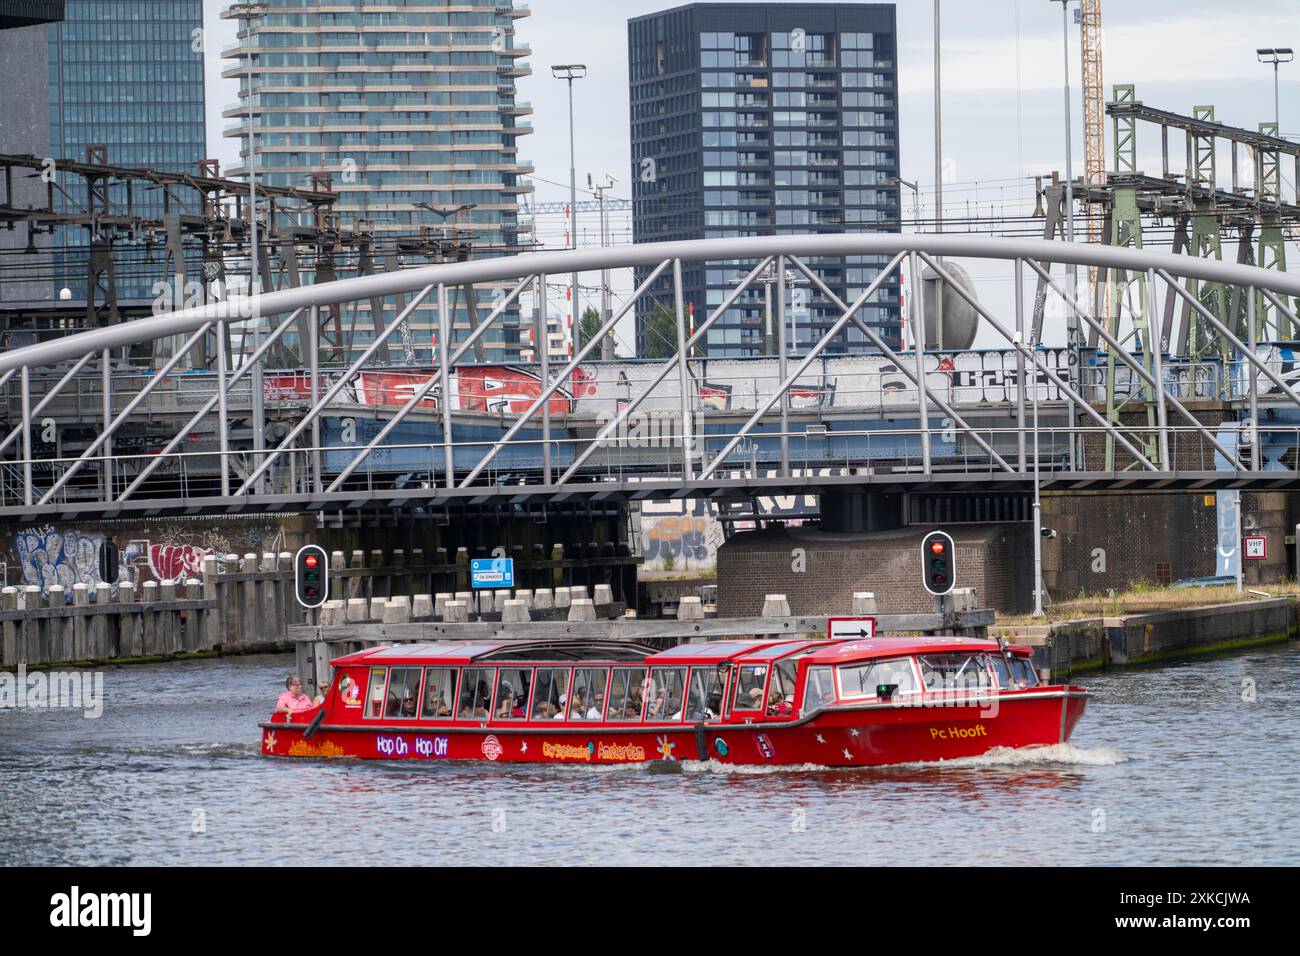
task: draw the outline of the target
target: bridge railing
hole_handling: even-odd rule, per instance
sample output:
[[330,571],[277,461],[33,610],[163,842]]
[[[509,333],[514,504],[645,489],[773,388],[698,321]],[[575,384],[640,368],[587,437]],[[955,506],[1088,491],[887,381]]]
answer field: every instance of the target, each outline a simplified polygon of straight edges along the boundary
[[[1268,455],[1245,456],[1218,426],[1224,414],[1251,429],[1260,419],[1260,400],[1300,409],[1286,359],[1260,344],[1292,337],[1300,325],[1291,307],[1300,279],[1269,269],[1141,250],[976,236],[888,234],[754,237],[549,253],[423,267],[236,298],[60,338],[0,354],[8,427],[0,430],[1,493],[22,498],[0,506],[15,516],[80,502],[111,509],[172,500],[267,500],[402,491],[423,480],[441,494],[515,496],[519,485],[553,490],[658,475],[683,487],[768,463],[787,477],[797,468],[868,466],[860,478],[870,484],[873,462],[925,476],[1027,475],[1033,414],[1065,433],[1051,436],[1068,472],[1169,474],[1186,462],[1221,462],[1231,472],[1261,471]],[[509,383],[466,368],[491,331],[531,310],[533,342],[548,342],[547,277],[625,268],[635,269],[636,290],[569,357],[541,349],[532,368],[511,368]],[[718,384],[726,363],[701,358],[714,330],[762,300],[772,367]],[[933,345],[926,302],[940,291],[948,302],[976,317],[984,338],[1002,347],[1001,368],[973,371]],[[634,313],[670,346],[661,362],[592,371],[591,361],[618,324]],[[376,329],[348,347],[342,370],[323,367],[322,324],[357,302],[368,304]],[[1093,267],[1123,289],[1114,314],[1101,314],[1052,274],[1052,267]],[[1009,279],[1012,307],[984,303],[953,268],[964,257],[995,263]],[[683,271],[711,268],[736,276],[731,288],[697,316],[688,306]],[[436,327],[419,329],[433,366],[395,377],[389,350],[410,335],[416,315],[436,316]],[[1027,313],[1027,281],[1060,318],[1065,343],[1047,349],[1043,325]],[[271,366],[292,334],[309,363],[283,390]],[[862,370],[829,371],[828,358],[852,334],[871,350]],[[650,451],[626,443],[646,414],[669,424],[667,447]],[[864,288],[841,280],[848,260],[877,271]],[[485,318],[456,304],[480,301],[477,289],[497,289]],[[1204,398],[1232,403],[1206,422],[1190,405]],[[793,335],[815,308],[821,317],[806,349]],[[70,401],[82,414],[62,435],[54,412]],[[910,306],[900,318],[910,350],[893,340],[900,290]],[[587,416],[579,410],[594,391],[608,406]],[[145,372],[131,357],[148,351],[157,369]],[[752,398],[728,405],[750,377]],[[269,403],[293,411],[268,420]],[[382,305],[395,299],[391,322]]]
[[[1028,432],[1007,426],[976,429],[980,442],[953,427],[819,430],[741,432],[737,429],[709,433],[694,440],[688,455],[681,434],[643,437],[623,435],[602,440],[594,451],[590,439],[515,439],[503,449],[495,442],[457,442],[451,474],[446,471],[442,442],[393,443],[352,473],[344,485],[328,495],[312,466],[319,459],[328,477],[355,455],[355,445],[308,446],[289,450],[270,494],[308,501],[397,492],[413,501],[440,501],[484,492],[506,495],[538,486],[547,461],[557,470],[590,450],[583,475],[556,487],[584,489],[592,485],[662,484],[685,481],[709,462],[714,479],[763,482],[823,475],[874,477],[912,475],[947,481],[1004,476],[995,454],[1015,464],[1014,476],[1037,474],[1049,485],[1059,475],[1147,473],[1136,456],[1121,457],[1112,470],[1105,467],[1109,429],[1053,423]],[[52,504],[77,508],[109,496],[120,506],[133,500],[129,488],[143,468],[152,468],[152,492],[141,504],[160,498],[198,501],[217,496],[222,453],[213,449],[167,454],[115,454],[90,461],[69,457],[0,463],[0,508],[22,507],[22,477],[28,465],[41,470],[43,480],[53,483],[80,462],[77,480],[63,484]],[[1165,472],[1213,472],[1224,468],[1218,445],[1227,445],[1252,469],[1258,457],[1260,470],[1295,472],[1300,458],[1300,426],[1239,427],[1221,427],[1212,443],[1195,427],[1130,427],[1127,431],[1139,449],[1152,450],[1165,440],[1172,467]],[[260,460],[257,452],[226,452],[225,471],[237,475],[252,474]],[[494,447],[499,454],[468,488],[459,481]]]

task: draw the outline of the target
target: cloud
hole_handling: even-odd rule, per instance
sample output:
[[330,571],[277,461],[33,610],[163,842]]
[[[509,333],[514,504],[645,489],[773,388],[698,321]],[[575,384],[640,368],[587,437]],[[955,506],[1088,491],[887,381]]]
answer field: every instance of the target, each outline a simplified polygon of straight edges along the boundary
[[[1155,22],[1118,22],[1122,12],[1111,7],[1102,16],[1114,13],[1103,28],[1103,68],[1108,86],[1115,82],[1204,82],[1261,78],[1262,67],[1256,60],[1254,39],[1284,35],[1291,24],[1288,18],[1266,11],[1238,11],[1231,15],[1175,16]],[[1060,30],[1021,34],[1018,84],[1015,34],[977,37],[943,34],[942,76],[945,88],[968,93],[975,91],[1060,89],[1064,79]],[[933,90],[932,45],[907,44],[900,58],[899,91],[905,94]],[[1078,29],[1070,24],[1070,81],[1077,89],[1080,79]],[[1225,43],[1225,37],[1238,38],[1238,42]]]

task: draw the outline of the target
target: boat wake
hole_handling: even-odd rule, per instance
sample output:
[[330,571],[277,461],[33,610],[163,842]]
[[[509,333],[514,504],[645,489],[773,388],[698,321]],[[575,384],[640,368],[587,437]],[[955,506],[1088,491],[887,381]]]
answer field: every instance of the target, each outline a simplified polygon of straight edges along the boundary
[[943,761],[905,763],[868,767],[832,767],[809,763],[793,765],[745,765],[723,764],[716,761],[681,761],[682,772],[704,774],[757,775],[777,773],[799,773],[829,771],[844,772],[888,773],[892,771],[967,769],[996,769],[1075,766],[1082,767],[1097,767],[1117,765],[1133,759],[1110,747],[1078,748],[1068,743],[1020,748],[995,748],[982,755]]
[[955,768],[1011,768],[1045,766],[1110,766],[1126,762],[1131,758],[1110,747],[1078,748],[1068,743],[1017,748],[998,747],[978,756],[935,762],[920,762],[893,766],[911,769],[930,767]]

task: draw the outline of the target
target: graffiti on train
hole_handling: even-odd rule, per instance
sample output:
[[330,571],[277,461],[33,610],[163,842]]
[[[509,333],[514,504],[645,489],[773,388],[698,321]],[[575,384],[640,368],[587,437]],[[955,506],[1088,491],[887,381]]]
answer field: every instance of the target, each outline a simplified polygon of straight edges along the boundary
[[[901,367],[880,354],[817,358],[789,390],[791,409],[886,409],[916,405],[915,367],[910,357],[903,358]],[[1018,363],[1015,351],[985,350],[926,354],[922,360],[927,390],[960,407],[1012,401],[1017,397]],[[584,365],[575,369],[547,401],[551,415],[605,416],[616,414],[637,397],[663,369],[660,362],[625,361]],[[777,359],[693,359],[687,364],[691,406],[703,411],[751,411],[774,395],[780,382],[780,365]],[[540,397],[543,388],[536,368],[526,365],[465,366],[451,371],[447,385],[453,410],[503,416],[523,413]],[[354,374],[339,395],[339,403],[400,408],[416,399],[416,409],[433,411],[442,408],[442,381],[436,369],[365,370]],[[299,373],[267,376],[266,395],[270,401],[304,400],[310,397],[310,378]],[[658,383],[639,407],[646,411],[681,411],[680,378],[672,373]],[[1036,376],[1032,369],[1026,374],[1034,389],[1025,397],[1052,402],[1063,398],[1058,385],[1040,369]],[[1067,350],[1059,348],[1038,349],[1043,364],[1064,378],[1068,365]]]

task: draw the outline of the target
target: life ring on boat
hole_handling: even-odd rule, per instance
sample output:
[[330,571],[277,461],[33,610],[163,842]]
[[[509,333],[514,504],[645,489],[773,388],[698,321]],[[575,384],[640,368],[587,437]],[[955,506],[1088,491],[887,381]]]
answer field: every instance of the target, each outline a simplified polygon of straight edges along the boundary
[[304,732],[304,738],[309,740],[314,736],[323,721],[325,714],[325,708],[322,706],[317,714],[310,723]]

